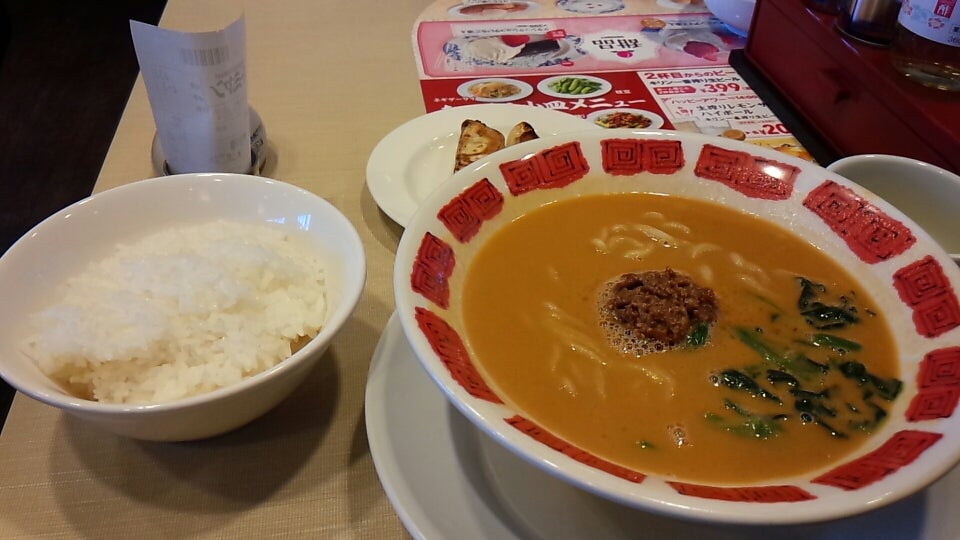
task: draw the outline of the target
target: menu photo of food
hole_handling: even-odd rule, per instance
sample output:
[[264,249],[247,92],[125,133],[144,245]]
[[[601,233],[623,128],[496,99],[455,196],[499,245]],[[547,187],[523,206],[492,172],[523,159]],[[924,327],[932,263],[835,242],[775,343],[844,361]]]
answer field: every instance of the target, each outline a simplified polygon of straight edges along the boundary
[[455,17],[491,19],[522,14],[526,15],[540,6],[537,2],[529,1],[517,1],[513,2],[465,3],[454,5],[448,9],[448,14]]
[[589,75],[577,74],[555,76],[544,79],[536,86],[539,91],[549,96],[564,98],[590,98],[604,95],[612,89],[611,83],[603,78]]
[[627,108],[616,108],[614,109],[604,109],[587,115],[586,119],[603,128],[610,129],[657,129],[664,125],[664,118],[658,114],[648,110]]
[[557,0],[556,4],[558,8],[574,13],[583,14],[608,14],[622,11],[625,7],[624,0]]
[[466,73],[476,76],[510,76],[538,73],[557,75],[575,70],[582,73],[666,67],[726,65],[730,51],[745,45],[744,38],[731,33],[708,14],[679,13],[653,16],[594,17],[555,19],[466,20],[456,23],[444,21],[423,21],[415,29],[417,61],[423,76],[433,78],[461,76]]
[[580,41],[578,37],[560,33],[553,35],[549,33],[539,34],[510,34],[454,37],[443,44],[444,67],[452,72],[465,71],[473,71],[477,68],[531,69],[565,64],[585,54],[579,47]]
[[506,78],[485,78],[472,80],[462,83],[457,89],[457,93],[462,97],[472,99],[479,102],[504,102],[515,101],[527,97],[533,92],[533,88],[530,84],[516,79]]
[[418,21],[451,21],[496,20],[545,18],[598,18],[616,16],[647,15],[653,13],[710,13],[702,0],[515,0],[511,1],[495,0],[435,0],[418,16]]

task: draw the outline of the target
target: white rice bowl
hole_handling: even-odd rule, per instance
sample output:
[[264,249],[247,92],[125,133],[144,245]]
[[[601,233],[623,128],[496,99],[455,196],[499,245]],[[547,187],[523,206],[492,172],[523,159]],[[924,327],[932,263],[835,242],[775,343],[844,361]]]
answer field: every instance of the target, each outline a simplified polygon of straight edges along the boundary
[[[142,181],[106,191],[59,211],[29,232],[0,258],[0,286],[4,291],[5,308],[0,314],[0,375],[20,392],[122,435],[149,440],[185,440],[209,437],[241,426],[275,406],[302,382],[356,307],[366,278],[363,247],[354,227],[337,209],[319,197],[292,185],[252,176],[225,174],[186,174]],[[82,395],[87,387],[95,395]]]

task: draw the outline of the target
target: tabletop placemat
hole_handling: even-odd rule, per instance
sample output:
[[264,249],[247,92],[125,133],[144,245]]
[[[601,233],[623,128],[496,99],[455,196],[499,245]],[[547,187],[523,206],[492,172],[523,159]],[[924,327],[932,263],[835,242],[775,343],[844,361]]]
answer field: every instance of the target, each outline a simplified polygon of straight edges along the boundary
[[[638,114],[653,119],[653,123],[641,127],[672,129],[744,140],[812,161],[813,157],[733,67],[729,56],[744,47],[747,39],[712,16],[701,0],[627,0],[612,2],[571,2],[535,1],[490,4],[465,2],[450,8],[450,2],[436,1],[420,15],[412,36],[424,103],[428,112],[482,102],[514,103],[557,110],[600,122],[610,113]],[[575,91],[558,92],[549,84],[565,78],[596,81],[600,89],[583,93]],[[510,87],[510,95],[480,95],[485,84]]]

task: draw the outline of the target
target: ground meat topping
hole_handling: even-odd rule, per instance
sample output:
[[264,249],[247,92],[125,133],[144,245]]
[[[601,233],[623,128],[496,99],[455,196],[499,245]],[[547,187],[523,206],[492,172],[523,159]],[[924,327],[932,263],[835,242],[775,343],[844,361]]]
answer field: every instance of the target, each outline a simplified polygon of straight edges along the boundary
[[718,311],[715,294],[712,289],[699,286],[688,276],[668,268],[664,270],[625,274],[611,282],[604,294],[603,309],[620,325],[638,339],[654,342],[661,345],[656,349],[668,348],[684,343],[691,330],[699,323],[711,323],[716,320]]

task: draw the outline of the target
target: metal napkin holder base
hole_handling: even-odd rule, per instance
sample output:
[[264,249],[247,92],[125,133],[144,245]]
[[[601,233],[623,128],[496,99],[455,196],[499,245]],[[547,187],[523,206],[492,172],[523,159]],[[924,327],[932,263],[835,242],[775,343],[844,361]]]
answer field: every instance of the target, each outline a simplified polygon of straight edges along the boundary
[[[260,115],[251,107],[250,111],[251,147],[251,166],[245,173],[252,175],[260,175],[265,165],[267,152],[266,143],[266,131]],[[151,147],[151,157],[154,173],[163,176],[177,174],[170,170],[157,133],[155,132]]]

